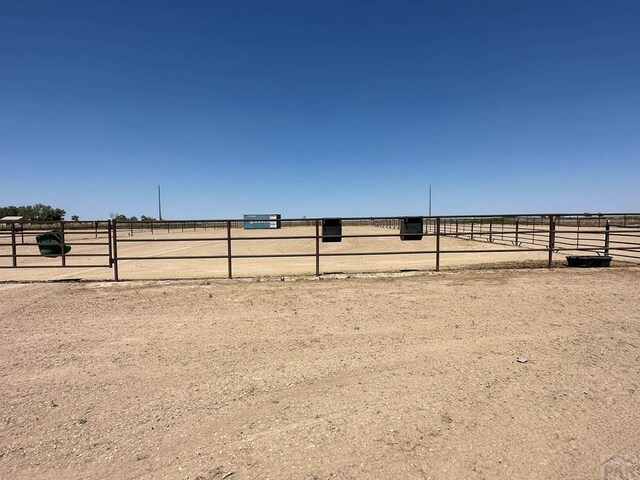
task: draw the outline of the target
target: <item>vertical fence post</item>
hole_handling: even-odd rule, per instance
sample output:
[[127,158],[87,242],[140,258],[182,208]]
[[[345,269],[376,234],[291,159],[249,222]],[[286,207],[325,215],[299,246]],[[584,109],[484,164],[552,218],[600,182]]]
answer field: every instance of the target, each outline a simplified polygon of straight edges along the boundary
[[315,219],[315,268],[316,270],[315,275],[318,276],[320,275],[320,250],[319,219]]
[[471,225],[470,235],[470,239],[473,240],[474,238],[474,226],[475,218],[472,218]]
[[117,239],[117,232],[118,228],[117,224],[117,220],[114,219],[112,223],[112,232],[113,254],[114,281],[119,282],[118,258]]
[[548,268],[552,268],[553,256],[553,252],[555,240],[555,218],[553,215],[549,215],[549,228],[548,251]]
[[228,220],[226,223],[227,231],[227,248],[228,270],[228,278],[232,280],[232,259],[231,254],[232,256],[231,234],[231,221]]
[[98,237],[98,221],[94,221],[94,226],[95,236],[96,240]]
[[436,228],[435,226],[436,234],[436,262],[435,269],[436,271],[440,271],[440,217],[436,217],[435,221],[436,223]]
[[109,268],[113,268],[113,260],[112,239],[112,227],[111,220],[108,220],[107,223],[108,245],[108,254]]
[[609,255],[610,235],[610,224],[609,219],[605,219],[605,229],[604,250],[604,255],[608,256]]
[[580,229],[580,217],[577,217],[577,221],[576,238],[576,248],[579,248]]
[[492,216],[489,220],[489,241],[490,243],[493,242],[493,231],[492,233],[493,225],[493,219]]
[[534,246],[535,244],[535,232],[536,234],[535,225],[536,227],[535,222],[536,221],[535,217],[532,217],[532,221],[531,236],[531,242]]
[[61,246],[60,244],[61,252],[61,264],[64,268],[66,265],[66,261],[65,242],[65,238],[64,221],[60,220],[60,228]]
[[15,222],[11,222],[11,239],[12,259],[13,267],[17,267],[17,252],[16,237],[16,233]]
[[519,246],[519,228],[520,218],[518,217],[516,218],[515,227],[515,246]]
[[456,238],[459,234],[459,220],[456,216],[455,226],[455,230]]

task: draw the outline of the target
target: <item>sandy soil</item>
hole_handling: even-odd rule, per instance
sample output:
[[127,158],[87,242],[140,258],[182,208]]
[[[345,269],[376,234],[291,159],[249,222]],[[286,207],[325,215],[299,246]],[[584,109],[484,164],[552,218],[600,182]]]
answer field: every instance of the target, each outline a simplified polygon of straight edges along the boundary
[[[136,232],[131,237],[125,228],[119,232],[118,253],[119,258],[136,257],[148,257],[152,260],[123,260],[119,261],[120,279],[129,279],[225,278],[227,274],[227,259],[185,259],[186,256],[215,255],[227,255],[226,230],[171,231],[156,230],[154,234]],[[435,250],[435,238],[430,236],[418,241],[399,241],[397,230],[374,227],[346,227],[342,230],[345,235],[391,235],[385,238],[345,238],[339,243],[320,243],[320,254],[338,254],[350,252],[409,252],[401,255],[349,256],[322,256],[320,268],[322,273],[351,272],[388,272],[406,270],[432,271],[435,267],[435,255],[410,253]],[[545,251],[517,251],[511,240],[509,229],[492,237],[493,243],[488,242],[488,236],[482,234],[482,227],[477,227],[475,240],[442,236],[440,267],[446,270],[497,264],[546,265],[547,255]],[[233,255],[279,254],[315,254],[315,242],[314,238],[262,240],[255,237],[272,235],[289,236],[313,236],[316,230],[311,227],[291,227],[279,230],[263,231],[237,229],[233,231]],[[291,275],[313,275],[315,271],[315,257],[245,259],[233,259],[233,276],[240,277]],[[47,280],[76,278],[89,279],[113,279],[113,270],[103,267],[91,268],[50,268],[0,269],[0,280]],[[36,246],[25,245],[18,248],[18,253],[34,256],[29,258],[19,258],[19,265],[32,266],[59,266],[62,260],[40,257]],[[106,257],[80,257],[68,256],[66,265],[108,265]],[[107,245],[73,245],[71,254],[109,254]],[[80,235],[68,230],[66,241],[106,243],[106,236]],[[582,234],[580,241],[602,249],[604,237],[602,233],[588,235]],[[612,249],[616,246],[615,240],[635,241],[640,245],[640,237],[633,231],[624,233],[637,236],[612,238]],[[560,230],[559,236],[566,244],[574,242]],[[0,245],[0,255],[10,254],[10,247]],[[554,256],[561,263],[565,255],[577,252],[562,252]],[[548,238],[548,234],[538,232],[534,242]],[[534,235],[522,233],[519,240],[530,241]],[[0,258],[0,265],[10,265],[11,258]],[[621,252],[612,251],[616,263],[626,259],[616,256]],[[522,247],[544,249],[545,245],[526,245]],[[160,260],[164,256],[182,257],[176,259]],[[470,249],[473,253],[456,253]],[[489,252],[500,248],[502,252]]]
[[640,268],[596,270],[501,270],[378,277],[300,279],[293,281],[224,281],[24,284],[0,284],[0,478],[15,479],[392,479],[502,479],[603,478],[602,462],[614,455],[637,455],[640,450]]

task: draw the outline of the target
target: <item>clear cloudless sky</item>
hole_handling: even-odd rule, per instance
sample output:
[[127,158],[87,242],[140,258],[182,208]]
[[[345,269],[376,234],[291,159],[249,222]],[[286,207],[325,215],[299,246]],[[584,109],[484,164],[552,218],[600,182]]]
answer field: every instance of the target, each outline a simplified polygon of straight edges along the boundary
[[308,1],[55,1],[1,0],[0,15],[0,205],[47,203],[85,219],[106,218],[112,213],[157,216],[156,188],[162,185],[164,218],[227,218],[249,213],[281,213],[286,216],[426,214],[429,183],[433,186],[433,214],[640,211],[640,4],[637,0],[365,1],[336,0]]

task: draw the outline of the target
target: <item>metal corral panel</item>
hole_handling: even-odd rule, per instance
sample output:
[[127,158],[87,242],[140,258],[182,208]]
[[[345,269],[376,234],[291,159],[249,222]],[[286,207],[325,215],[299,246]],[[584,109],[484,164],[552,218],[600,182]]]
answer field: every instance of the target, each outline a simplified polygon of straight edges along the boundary
[[244,229],[277,229],[281,228],[281,214],[244,214]]

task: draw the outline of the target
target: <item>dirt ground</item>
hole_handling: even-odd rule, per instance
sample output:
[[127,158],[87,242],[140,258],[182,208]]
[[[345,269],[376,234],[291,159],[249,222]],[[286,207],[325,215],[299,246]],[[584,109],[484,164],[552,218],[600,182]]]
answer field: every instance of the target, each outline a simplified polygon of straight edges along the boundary
[[550,479],[603,478],[605,461],[617,455],[638,458],[640,447],[640,267],[589,270],[498,270],[429,274],[377,275],[279,281],[216,280],[103,283],[0,284],[0,479],[164,479],[217,480],[274,479]]

